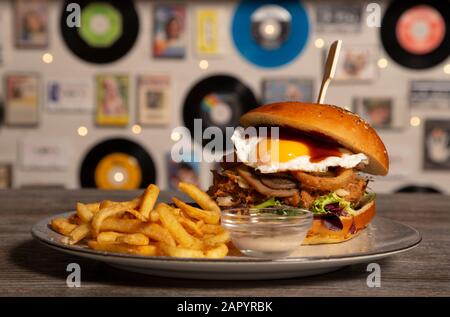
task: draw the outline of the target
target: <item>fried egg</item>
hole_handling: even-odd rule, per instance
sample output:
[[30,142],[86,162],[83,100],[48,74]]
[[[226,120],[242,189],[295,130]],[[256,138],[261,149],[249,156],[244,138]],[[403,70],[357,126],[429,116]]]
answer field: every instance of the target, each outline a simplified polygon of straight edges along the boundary
[[235,130],[231,138],[235,148],[238,159],[245,164],[256,169],[262,173],[273,173],[289,171],[322,172],[326,172],[329,167],[335,167],[352,168],[361,163],[368,164],[368,158],[364,153],[351,154],[346,149],[335,146],[319,144],[304,137],[275,138],[252,136],[246,135],[244,128],[238,126]]

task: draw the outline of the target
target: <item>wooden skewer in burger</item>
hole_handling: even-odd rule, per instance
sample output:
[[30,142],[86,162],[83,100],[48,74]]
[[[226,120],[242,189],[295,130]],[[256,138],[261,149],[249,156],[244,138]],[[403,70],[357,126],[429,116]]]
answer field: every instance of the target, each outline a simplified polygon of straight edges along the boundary
[[[382,141],[374,129],[357,115],[340,107],[323,104],[327,87],[334,74],[341,42],[332,43],[325,67],[324,76],[317,103],[283,102],[268,104],[254,109],[243,115],[240,120],[242,127],[237,128],[232,137],[235,148],[234,156],[237,160],[225,160],[221,165],[221,169],[213,171],[214,181],[208,192],[223,209],[240,206],[252,206],[259,208],[281,205],[286,205],[305,208],[313,212],[314,216],[313,224],[303,244],[337,243],[353,238],[371,222],[375,214],[375,195],[367,190],[369,179],[365,174],[387,175],[389,167],[388,154]],[[272,139],[270,134],[263,136],[257,135],[249,136],[244,128],[250,127],[279,127],[278,137]],[[270,149],[275,145],[276,151]]]

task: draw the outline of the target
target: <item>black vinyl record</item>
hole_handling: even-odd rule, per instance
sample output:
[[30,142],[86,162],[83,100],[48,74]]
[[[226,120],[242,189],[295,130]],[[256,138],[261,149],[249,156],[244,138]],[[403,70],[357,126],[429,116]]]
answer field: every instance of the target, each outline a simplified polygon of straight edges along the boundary
[[[78,57],[88,62],[101,64],[116,61],[125,55],[133,46],[136,41],[139,31],[139,21],[137,13],[132,1],[111,0],[107,1],[83,0],[74,1],[70,0],[65,2],[61,17],[60,26],[63,39],[70,50]],[[80,27],[74,26],[73,12],[65,10],[72,3],[79,4],[81,10]]]
[[[202,131],[209,127],[217,127],[222,130],[224,137],[224,145],[228,144],[225,137],[226,127],[234,127],[238,126],[240,117],[246,112],[259,105],[254,95],[250,89],[236,78],[228,75],[214,75],[206,78],[196,83],[191,89],[185,99],[183,109],[183,117],[185,126],[189,129],[193,138],[195,129],[194,122],[195,119],[202,119]],[[202,145],[207,144],[210,140],[202,138]]]
[[413,69],[424,69],[433,67],[444,61],[450,54],[450,0],[416,0],[402,1],[398,0],[392,2],[387,9],[383,18],[380,32],[381,38],[384,48],[390,57],[399,64],[405,67]]
[[98,144],[91,148],[83,160],[80,171],[80,183],[82,187],[108,189],[130,189],[145,188],[151,183],[156,183],[156,172],[154,163],[150,155],[145,149],[135,142],[125,139],[118,138],[116,139],[109,139]]

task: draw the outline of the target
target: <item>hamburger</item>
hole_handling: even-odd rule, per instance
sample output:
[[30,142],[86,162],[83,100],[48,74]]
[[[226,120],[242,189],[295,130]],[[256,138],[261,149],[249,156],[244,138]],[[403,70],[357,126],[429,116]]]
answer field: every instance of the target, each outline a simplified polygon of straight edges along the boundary
[[[242,116],[240,120],[241,127],[236,128],[232,137],[235,149],[233,154],[224,158],[219,169],[213,171],[213,184],[207,192],[222,208],[229,208],[246,206],[260,208],[282,205],[305,208],[311,211],[314,216],[313,224],[303,244],[337,243],[353,238],[370,223],[375,214],[375,195],[368,189],[369,175],[387,175],[389,167],[388,154],[382,141],[374,129],[358,115],[339,107],[330,105],[298,102],[281,102],[266,105],[253,109]],[[251,135],[248,131],[253,126],[258,133]],[[261,127],[265,127],[268,132],[263,135]]]

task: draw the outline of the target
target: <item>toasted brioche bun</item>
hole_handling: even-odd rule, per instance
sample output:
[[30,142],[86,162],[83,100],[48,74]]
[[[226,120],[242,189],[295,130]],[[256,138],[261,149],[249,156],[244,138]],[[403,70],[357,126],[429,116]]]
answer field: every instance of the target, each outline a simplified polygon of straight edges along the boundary
[[376,132],[371,126],[357,115],[340,107],[329,105],[309,103],[293,102],[282,102],[280,103],[273,103],[256,108],[243,115],[240,120],[241,125],[245,127],[254,126],[275,126],[292,128],[311,135],[324,136],[329,139],[334,141],[354,153],[364,153],[369,159],[369,164],[366,165],[363,171],[375,175],[387,175],[389,167],[389,161],[387,152],[385,146]]
[[[354,215],[343,217],[339,217],[343,225],[342,230],[337,231],[328,229],[324,223],[324,219],[317,218],[313,220],[313,224],[302,244],[307,245],[322,244],[339,243],[353,238],[359,234],[371,221],[375,215],[375,201],[371,201],[364,206]],[[350,232],[353,222],[354,223],[355,232]]]

